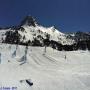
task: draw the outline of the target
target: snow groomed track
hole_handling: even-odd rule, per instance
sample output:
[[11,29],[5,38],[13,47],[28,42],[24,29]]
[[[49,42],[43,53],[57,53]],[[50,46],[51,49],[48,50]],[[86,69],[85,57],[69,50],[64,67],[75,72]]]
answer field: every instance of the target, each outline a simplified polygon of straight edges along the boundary
[[[73,51],[69,52],[53,50],[52,48],[48,47],[45,55],[43,54],[44,52],[44,47],[28,47],[27,52],[27,54],[25,54],[25,50],[26,48],[25,46],[21,46],[11,45],[1,44],[0,47],[0,51],[1,55],[0,60],[1,58],[0,71],[0,87],[9,87],[10,89],[11,90],[13,86],[14,88],[15,86],[14,90],[90,90],[90,69],[89,71],[90,65],[90,52],[88,51]],[[31,80],[33,83],[32,87],[28,84],[26,82],[27,79],[31,79]],[[26,57],[26,61],[24,62],[25,57],[24,60],[23,58],[25,55]],[[16,48],[17,46],[17,50]],[[66,59],[65,57],[66,55]]]

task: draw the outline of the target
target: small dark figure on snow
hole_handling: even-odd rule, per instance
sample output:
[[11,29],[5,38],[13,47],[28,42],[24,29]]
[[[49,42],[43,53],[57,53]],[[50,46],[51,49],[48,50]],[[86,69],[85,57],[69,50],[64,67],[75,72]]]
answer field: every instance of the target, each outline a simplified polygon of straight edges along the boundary
[[26,81],[31,87],[33,84],[34,83],[30,80],[26,80]]
[[66,54],[65,56],[65,61],[66,59]]

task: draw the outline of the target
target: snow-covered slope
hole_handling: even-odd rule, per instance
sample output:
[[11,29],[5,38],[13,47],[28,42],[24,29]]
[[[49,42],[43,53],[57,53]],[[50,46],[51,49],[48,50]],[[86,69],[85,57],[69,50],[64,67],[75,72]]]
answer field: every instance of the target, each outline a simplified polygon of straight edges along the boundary
[[[65,44],[70,45],[74,43],[74,40],[68,39],[67,39],[65,34],[60,32],[60,31],[56,29],[53,27],[51,27],[47,28],[40,25],[36,25],[35,27],[33,26],[29,26],[23,25],[25,26],[21,26],[26,30],[24,32],[20,31],[19,30],[19,34],[23,37],[25,36],[26,39],[23,41],[29,41],[27,40],[34,41],[32,40],[36,37],[37,38],[39,36],[43,37],[44,39],[48,38],[46,37],[47,33],[50,37],[50,40],[52,40],[60,43],[64,45],[67,45]],[[21,39],[23,39],[22,37]],[[39,37],[38,39],[40,39]]]
[[23,19],[21,23],[17,26],[15,26],[3,29],[0,30],[0,42],[4,43],[13,44],[25,45],[34,46],[51,46],[53,48],[61,51],[62,50],[70,51],[82,49],[80,50],[86,50],[86,49],[90,50],[90,34],[88,33],[81,32],[71,33],[63,33],[61,32],[53,26],[51,27],[45,27],[37,23],[37,22],[33,17],[29,16],[27,16],[27,17]]
[[[13,45],[5,44],[1,44],[0,47],[0,87],[7,87],[12,88],[12,87],[16,88],[13,90],[90,90],[90,52],[88,51],[72,51],[68,52],[62,51],[53,50],[52,48],[48,47],[46,51],[47,51],[46,54],[42,54],[44,53],[44,47],[31,47]],[[29,79],[31,79],[31,80],[33,83],[33,85],[31,86],[25,81]],[[24,55],[26,58],[23,59]],[[10,90],[12,90],[11,88]]]
[[[9,31],[13,31],[11,32],[15,31],[14,32],[17,30],[20,35],[20,41],[23,43],[30,41],[32,42],[35,38],[41,42],[43,42],[43,40],[47,38],[48,35],[49,40],[52,40],[62,44],[63,45],[70,45],[74,43],[74,40],[70,39],[66,37],[66,34],[62,33],[53,26],[51,27],[46,27],[39,25],[33,17],[29,16],[27,16],[21,23],[20,25],[16,27],[11,27],[13,28],[10,27]],[[3,31],[1,30],[0,30],[1,33]],[[11,35],[10,33],[9,37]],[[6,38],[2,39],[5,40],[5,39]],[[6,29],[5,31],[7,31]],[[14,43],[13,41],[12,43]]]

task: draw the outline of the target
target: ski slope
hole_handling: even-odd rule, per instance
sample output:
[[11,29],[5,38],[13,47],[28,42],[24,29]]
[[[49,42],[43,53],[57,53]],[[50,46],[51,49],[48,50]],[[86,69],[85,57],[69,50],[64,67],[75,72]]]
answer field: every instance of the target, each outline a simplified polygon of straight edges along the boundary
[[[31,46],[27,48],[25,46],[21,46],[5,44],[0,44],[0,55],[1,53],[0,60],[0,88],[3,87],[7,87],[11,88],[7,90],[90,90],[90,52],[88,51],[69,51],[71,52],[53,50],[52,48],[48,47],[47,46],[46,54],[44,54],[44,47],[31,47]],[[30,85],[26,83],[25,79],[32,79],[30,80],[34,83],[33,84],[32,86],[28,86]],[[14,89],[10,89],[13,87],[15,87]]]

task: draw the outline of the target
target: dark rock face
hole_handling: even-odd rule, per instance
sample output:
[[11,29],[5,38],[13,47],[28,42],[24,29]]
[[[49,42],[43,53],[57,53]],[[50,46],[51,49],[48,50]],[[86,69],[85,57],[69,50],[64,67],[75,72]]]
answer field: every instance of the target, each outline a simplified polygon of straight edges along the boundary
[[75,36],[75,40],[78,41],[90,40],[90,36],[89,33],[86,33],[78,31],[79,32],[76,32]]
[[17,30],[13,32],[11,31],[7,31],[6,33],[6,37],[4,41],[2,42],[9,43],[14,44],[12,43],[18,44],[20,41],[20,33],[19,35]]
[[20,26],[24,25],[33,26],[35,27],[36,22],[37,23],[33,17],[31,16],[26,16],[22,21]]

